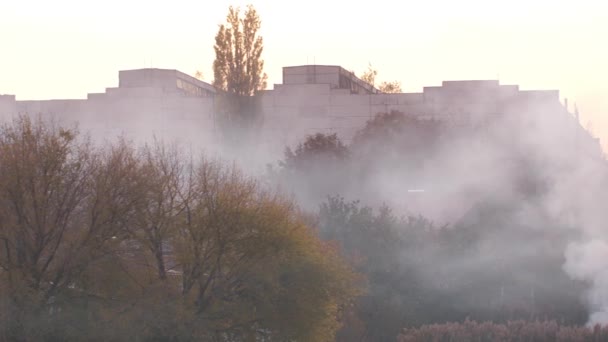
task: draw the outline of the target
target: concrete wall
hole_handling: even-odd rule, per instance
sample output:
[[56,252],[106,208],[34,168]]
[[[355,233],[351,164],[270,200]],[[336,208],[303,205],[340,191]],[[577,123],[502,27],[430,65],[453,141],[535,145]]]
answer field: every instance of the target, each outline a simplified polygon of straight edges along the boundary
[[369,84],[363,81],[350,72],[339,66],[313,65],[305,65],[303,66],[283,67],[283,83],[287,85],[322,84],[329,84],[331,89],[343,89],[347,90],[352,94],[369,94],[378,93],[379,91]]
[[40,117],[46,120],[51,120],[62,125],[77,126],[80,132],[88,135],[95,141],[101,142],[119,137],[124,137],[137,142],[149,141],[154,137],[187,145],[193,144],[203,146],[215,142],[216,128],[213,114],[214,97],[203,93],[193,94],[178,88],[176,79],[198,86],[198,80],[193,81],[173,70],[149,70],[124,71],[120,73],[120,86],[116,88],[107,88],[104,93],[89,94],[86,100],[14,101],[14,97],[0,97],[0,112],[5,119],[18,114],[26,114],[32,117]]
[[339,87],[340,67],[336,66],[307,65],[301,66],[287,67],[283,68],[283,83],[288,85],[301,84],[329,84],[333,88]]
[[[373,88],[356,78],[350,78],[348,88],[344,88],[344,78],[353,76],[340,66],[299,66],[283,68],[284,84],[276,84],[273,90],[264,91],[261,96],[263,116],[259,142],[268,150],[280,156],[286,146],[294,146],[307,136],[318,132],[335,133],[346,143],[350,142],[356,131],[377,113],[395,110],[425,119],[435,119],[460,124],[479,124],[496,115],[513,115],[525,112],[535,103],[552,104],[561,109],[558,91],[520,91],[516,85],[501,85],[496,81],[447,81],[436,87],[425,87],[422,93],[390,94],[376,94]],[[103,93],[91,94],[83,100],[15,101],[15,96],[0,96],[0,114],[5,118],[20,113],[38,115],[69,125],[78,123],[80,130],[98,141],[122,135],[137,141],[147,141],[153,136],[182,143],[197,148],[221,144],[221,136],[214,108],[215,90],[211,85],[175,70],[151,69],[120,71],[119,87],[109,88]],[[367,87],[363,93],[354,93],[354,86]]]
[[16,104],[15,97],[14,95],[0,95],[0,119],[4,121],[7,120],[13,115],[17,114]]
[[214,87],[197,79],[176,70],[158,69],[139,69],[137,70],[128,70],[119,72],[119,88],[140,88],[144,87],[161,88],[168,92],[181,92],[190,96],[207,97],[214,96],[216,92]]
[[[424,119],[433,119],[451,122],[455,124],[480,124],[491,116],[505,115],[508,103],[518,101],[528,102],[541,101],[552,101],[559,105],[559,95],[556,91],[520,92],[517,86],[501,85],[496,81],[448,81],[437,87],[425,87],[423,93],[394,94],[353,94],[347,89],[336,88],[331,84],[298,84],[299,79],[292,78],[288,83],[275,86],[275,90],[265,92],[263,104],[268,135],[275,131],[282,144],[295,145],[307,135],[318,132],[338,134],[342,140],[349,142],[357,131],[370,119],[380,112],[400,111]],[[306,71],[305,67],[296,67],[285,70],[287,77],[295,75],[299,77]],[[324,71],[338,70],[328,67],[317,67]]]

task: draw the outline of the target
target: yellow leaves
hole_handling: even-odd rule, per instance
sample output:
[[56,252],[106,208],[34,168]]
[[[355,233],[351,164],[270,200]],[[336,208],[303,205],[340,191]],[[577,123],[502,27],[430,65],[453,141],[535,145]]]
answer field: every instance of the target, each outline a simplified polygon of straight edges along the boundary
[[[174,149],[158,144],[138,152],[123,142],[99,151],[79,142],[77,136],[25,120],[0,132],[0,153],[0,178],[0,301],[10,299],[25,313],[56,323],[65,320],[76,326],[96,322],[89,332],[103,333],[106,339],[139,339],[148,337],[185,338],[206,338],[213,335],[229,334],[237,339],[265,334],[279,340],[320,341],[331,340],[337,328],[340,308],[357,295],[356,277],[331,246],[320,241],[294,203],[276,192],[267,191],[236,168],[211,159],[188,162]],[[5,313],[11,311],[0,304],[0,319],[11,321]],[[49,307],[64,313],[48,316]]]
[[323,244],[308,226],[292,202],[275,193],[263,191],[257,183],[245,177],[236,169],[223,166],[217,163],[203,161],[195,170],[195,191],[189,204],[191,220],[179,235],[179,262],[184,266],[185,278],[188,282],[199,285],[188,288],[190,298],[202,317],[217,317],[213,324],[218,329],[227,329],[226,325],[247,326],[255,322],[276,334],[301,340],[324,340],[333,335],[337,328],[338,307],[356,295],[356,290],[352,285],[355,278],[353,273],[338,256],[335,250]]
[[368,69],[362,74],[361,79],[372,86],[375,86],[375,80],[378,73],[378,71],[372,67],[371,63],[368,64]]
[[400,93],[402,92],[401,83],[398,81],[393,81],[391,82],[385,81],[380,84],[378,88],[381,92],[386,93]]
[[214,74],[214,85],[220,89],[239,96],[251,96],[266,88],[267,77],[263,70],[263,62],[261,55],[263,49],[262,38],[257,34],[261,24],[257,11],[250,4],[241,18],[240,8],[230,6],[226,20],[226,25],[221,25],[216,36],[216,43],[214,47],[216,58],[213,64]]
[[[389,81],[384,81],[378,86],[378,90],[383,93],[401,93],[402,91],[401,86],[401,82],[397,81],[387,82]],[[376,78],[378,74],[378,70],[372,67],[371,63],[368,64],[368,69],[362,74],[360,78],[364,81],[372,86],[376,86]]]

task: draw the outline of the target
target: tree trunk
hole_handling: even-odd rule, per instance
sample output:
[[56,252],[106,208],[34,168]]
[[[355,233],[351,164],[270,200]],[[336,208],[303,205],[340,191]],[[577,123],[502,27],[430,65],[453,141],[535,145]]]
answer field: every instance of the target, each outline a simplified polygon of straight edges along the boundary
[[156,260],[159,279],[164,280],[166,279],[166,275],[165,264],[163,254],[162,241],[157,247],[155,253]]

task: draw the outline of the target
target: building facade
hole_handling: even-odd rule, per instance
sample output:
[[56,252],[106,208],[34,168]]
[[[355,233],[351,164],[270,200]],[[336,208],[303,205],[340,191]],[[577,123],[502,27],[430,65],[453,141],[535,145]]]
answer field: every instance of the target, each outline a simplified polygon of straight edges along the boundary
[[[376,114],[395,110],[424,119],[440,120],[456,125],[478,125],[497,116],[517,115],[518,120],[527,120],[526,115],[536,108],[542,108],[543,112],[564,113],[563,117],[555,120],[569,120],[573,118],[560,103],[558,91],[521,91],[517,85],[502,85],[497,81],[444,81],[441,86],[424,87],[421,93],[384,94],[358,78],[352,73],[338,66],[304,65],[283,68],[283,83],[274,85],[273,89],[264,91],[260,96],[262,111],[259,145],[271,155],[280,156],[286,146],[293,146],[310,134],[318,133],[335,133],[347,144],[359,129]],[[87,99],[69,100],[19,101],[12,95],[0,95],[0,115],[5,121],[14,115],[24,114],[50,119],[65,125],[77,124],[81,132],[89,134],[95,141],[110,140],[120,135],[135,141],[146,141],[154,136],[196,148],[208,148],[222,143],[216,108],[217,90],[211,85],[176,70],[156,69],[120,70],[118,87],[106,88],[105,92],[88,94]]]

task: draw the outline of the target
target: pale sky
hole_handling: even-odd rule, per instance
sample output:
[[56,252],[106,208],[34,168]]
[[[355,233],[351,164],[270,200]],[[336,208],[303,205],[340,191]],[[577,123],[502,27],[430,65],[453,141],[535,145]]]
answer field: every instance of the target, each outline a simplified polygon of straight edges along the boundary
[[584,127],[591,121],[593,132],[602,139],[604,147],[608,147],[608,93],[604,82],[608,79],[608,1],[594,0],[563,1],[527,0],[491,0],[347,1],[311,0],[304,2],[279,1],[131,0],[77,1],[63,0],[1,0],[0,6],[0,94],[14,94],[20,99],[86,98],[87,93],[103,92],[105,88],[118,86],[118,70],[149,67],[177,69],[192,75],[197,70],[203,71],[205,80],[211,81],[214,36],[230,5],[254,4],[262,19],[262,32],[265,42],[264,56],[271,89],[273,83],[281,83],[281,66],[308,64],[337,64],[361,74],[370,63],[379,71],[378,80],[400,80],[405,91],[422,91],[423,86],[440,85],[442,80],[483,79],[499,79],[502,84],[519,84],[522,89],[559,89],[561,96],[578,105]]

